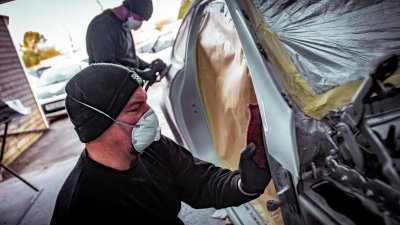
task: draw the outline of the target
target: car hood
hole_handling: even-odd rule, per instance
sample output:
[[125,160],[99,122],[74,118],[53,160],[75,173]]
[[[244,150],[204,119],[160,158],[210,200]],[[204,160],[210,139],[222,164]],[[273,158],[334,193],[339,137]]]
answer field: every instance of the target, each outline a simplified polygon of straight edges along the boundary
[[64,81],[48,85],[47,86],[37,87],[37,91],[36,92],[38,99],[44,99],[56,96],[61,95],[65,93],[65,87],[68,80]]

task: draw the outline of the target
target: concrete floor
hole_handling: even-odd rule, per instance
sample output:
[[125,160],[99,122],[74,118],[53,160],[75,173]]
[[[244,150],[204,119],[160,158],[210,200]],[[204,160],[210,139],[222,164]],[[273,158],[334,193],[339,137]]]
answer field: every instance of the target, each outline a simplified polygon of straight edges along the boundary
[[[40,191],[38,192],[7,172],[3,172],[3,179],[0,183],[0,225],[12,225],[16,224],[27,225],[44,225],[49,224],[57,194],[61,186],[74,165],[84,146],[78,139],[71,123],[67,117],[64,117],[52,122],[48,131],[44,134],[40,140],[33,145],[9,166]],[[225,219],[215,218],[216,214],[227,214],[224,210],[216,210],[211,208],[196,210],[185,204],[182,204],[182,209],[179,215],[186,225],[222,225],[227,223]],[[172,135],[158,107],[158,99],[160,99],[161,89],[156,86],[149,93],[149,103],[158,115],[163,134],[172,138]]]

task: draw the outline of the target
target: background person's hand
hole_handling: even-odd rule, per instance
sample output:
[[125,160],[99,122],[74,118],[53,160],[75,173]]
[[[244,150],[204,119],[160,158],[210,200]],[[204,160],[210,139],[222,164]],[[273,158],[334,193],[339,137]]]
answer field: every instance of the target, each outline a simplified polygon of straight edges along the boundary
[[163,77],[168,73],[170,68],[171,68],[171,65],[166,65],[161,59],[157,59],[153,61],[152,61],[150,65],[149,64],[149,68],[151,68],[156,71],[156,78],[155,82],[160,82]]
[[254,143],[250,143],[241,151],[239,165],[239,169],[241,178],[240,185],[242,190],[248,194],[261,194],[263,193],[271,178],[270,172],[268,168],[263,168],[259,167],[253,158],[256,151],[256,146]]
[[160,59],[155,59],[157,60],[152,61],[147,68],[143,70],[137,69],[134,70],[140,75],[142,79],[144,79],[146,83],[145,87],[145,91],[147,91],[149,87],[155,83],[155,82],[159,82],[161,79],[165,74],[166,73],[162,74],[164,70],[166,70],[167,67],[165,63]]
[[149,68],[156,72],[156,73],[160,72],[166,68],[166,64],[160,59],[156,59],[154,60],[150,63]]

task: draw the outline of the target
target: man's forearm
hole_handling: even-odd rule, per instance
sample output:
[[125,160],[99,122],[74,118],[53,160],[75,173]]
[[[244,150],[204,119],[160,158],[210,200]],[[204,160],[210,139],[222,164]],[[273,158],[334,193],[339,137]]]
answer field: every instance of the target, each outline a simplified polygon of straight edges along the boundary
[[137,56],[138,62],[138,68],[142,70],[143,70],[148,67],[149,67],[150,64],[143,60],[138,57]]

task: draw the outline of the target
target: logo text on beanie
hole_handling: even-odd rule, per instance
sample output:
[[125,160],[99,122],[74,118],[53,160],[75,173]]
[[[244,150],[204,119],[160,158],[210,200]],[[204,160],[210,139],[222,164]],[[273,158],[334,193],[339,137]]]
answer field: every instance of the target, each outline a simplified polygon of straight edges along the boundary
[[135,80],[138,84],[138,85],[142,86],[143,84],[143,80],[136,72],[132,72],[131,77],[131,79],[132,77],[134,81]]

